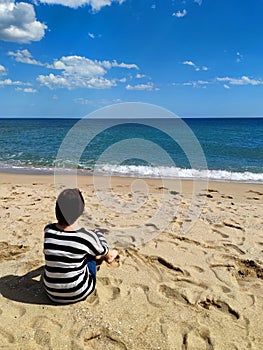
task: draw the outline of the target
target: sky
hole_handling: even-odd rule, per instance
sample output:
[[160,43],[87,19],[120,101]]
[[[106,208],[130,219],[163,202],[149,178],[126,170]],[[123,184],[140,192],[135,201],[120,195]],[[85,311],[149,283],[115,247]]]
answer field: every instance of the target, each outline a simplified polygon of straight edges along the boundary
[[167,109],[181,117],[248,117],[263,116],[263,0],[36,0],[28,1],[0,0],[0,117],[52,117],[81,118],[91,112],[111,104],[127,102],[141,102],[154,104]]

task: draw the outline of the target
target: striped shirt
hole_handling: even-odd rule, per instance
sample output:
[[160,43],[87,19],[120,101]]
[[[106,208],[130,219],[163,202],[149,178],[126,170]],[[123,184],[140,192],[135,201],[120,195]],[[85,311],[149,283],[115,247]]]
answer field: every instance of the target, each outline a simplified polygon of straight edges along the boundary
[[87,266],[88,259],[95,256],[107,254],[108,250],[108,245],[102,233],[84,229],[84,228],[74,231],[65,231],[58,229],[55,224],[50,224],[45,227],[44,246],[45,266],[43,278],[44,286],[48,296],[53,301],[59,303],[70,303],[79,301],[84,299],[95,289],[95,278],[90,272]]

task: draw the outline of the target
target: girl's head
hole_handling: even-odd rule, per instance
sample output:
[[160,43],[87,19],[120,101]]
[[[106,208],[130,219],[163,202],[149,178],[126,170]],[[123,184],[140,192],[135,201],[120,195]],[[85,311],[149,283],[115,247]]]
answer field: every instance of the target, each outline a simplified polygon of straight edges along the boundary
[[75,188],[73,189],[66,189],[61,192],[57,199],[56,204],[55,210],[57,219],[59,224],[62,225],[71,225],[80,217],[84,210],[85,205],[83,196],[82,195],[79,189]]

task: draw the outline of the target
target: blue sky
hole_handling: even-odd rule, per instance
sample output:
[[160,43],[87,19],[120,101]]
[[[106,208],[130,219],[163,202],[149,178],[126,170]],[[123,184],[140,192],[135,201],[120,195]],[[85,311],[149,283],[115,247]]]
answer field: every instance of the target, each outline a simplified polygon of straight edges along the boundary
[[101,107],[120,102],[141,102],[152,103],[168,109],[182,117],[221,116],[263,116],[263,0],[80,0],[38,0],[26,1],[0,0],[0,117],[81,117]]

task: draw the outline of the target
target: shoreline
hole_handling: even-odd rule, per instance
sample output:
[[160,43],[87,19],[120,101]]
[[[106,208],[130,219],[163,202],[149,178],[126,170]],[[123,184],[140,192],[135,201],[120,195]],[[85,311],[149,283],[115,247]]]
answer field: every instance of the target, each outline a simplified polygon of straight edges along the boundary
[[[148,182],[163,182],[161,181],[170,182],[180,182],[185,183],[190,182],[214,184],[228,184],[246,186],[256,186],[262,187],[263,183],[254,182],[246,181],[211,179],[213,180],[208,179],[176,178],[161,178],[137,176],[101,175],[95,175],[95,178],[110,178],[114,183],[118,181],[130,181],[140,180]],[[1,168],[0,173],[0,183],[2,183],[2,179],[6,178],[13,183],[30,183],[35,181],[39,182],[40,181],[46,183],[54,183],[55,174],[46,174],[20,173],[4,171]],[[80,183],[84,183],[86,178],[88,183],[91,183],[94,176],[92,175],[81,174],[77,174],[77,178]],[[63,177],[67,178],[71,177],[73,178],[75,176],[70,174],[56,175],[57,178]],[[8,183],[5,180],[4,183]]]
[[[143,167],[138,166],[138,170],[126,168],[121,166],[117,171],[114,165],[113,168],[103,169],[103,167],[95,170],[95,176],[108,177],[129,178],[162,179],[184,181],[196,181],[219,182],[244,183],[263,184],[263,172],[235,171],[231,171],[219,169],[215,170],[211,169],[198,170],[194,169],[159,166],[159,167]],[[39,176],[44,176],[48,175],[53,176],[56,172],[56,175],[69,176],[73,176],[77,173],[78,177],[87,176],[94,177],[94,171],[90,168],[85,169],[46,167],[4,167],[0,167],[0,174],[28,175]]]

